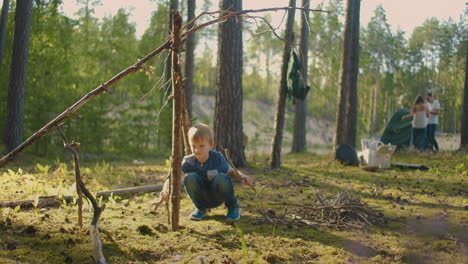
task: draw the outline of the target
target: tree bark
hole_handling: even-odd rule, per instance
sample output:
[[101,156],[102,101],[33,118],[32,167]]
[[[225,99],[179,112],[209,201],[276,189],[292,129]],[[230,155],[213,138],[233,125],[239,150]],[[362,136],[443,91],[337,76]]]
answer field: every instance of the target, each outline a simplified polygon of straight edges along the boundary
[[280,167],[281,163],[281,150],[285,117],[286,96],[287,86],[287,72],[288,64],[290,57],[291,50],[294,40],[294,31],[293,31],[296,1],[294,0],[290,0],[286,27],[286,34],[284,47],[283,52],[283,59],[281,71],[281,79],[280,86],[278,92],[278,96],[277,107],[275,116],[274,133],[272,143],[271,154],[270,167],[276,169]]
[[[301,152],[305,151],[307,142],[306,140],[307,118],[307,98],[303,99],[305,100],[296,99],[295,112],[294,127],[292,147],[292,152]],[[309,29],[309,11],[301,11],[301,27],[300,50],[300,56],[302,64],[301,73],[301,79],[306,86],[308,82],[307,74],[308,76],[308,50],[310,34]],[[309,0],[302,0],[302,8],[309,8]]]
[[[192,116],[192,99],[193,93],[194,63],[195,38],[195,33],[191,33],[193,34],[188,35],[186,42],[186,48],[185,71],[185,98],[186,108],[190,119]],[[189,22],[195,18],[196,0],[187,0],[187,22]]]
[[24,99],[27,71],[29,44],[30,28],[32,16],[32,8],[33,4],[32,0],[26,0],[17,2],[15,17],[15,28],[13,44],[13,48],[10,78],[8,89],[8,95],[6,119],[6,123],[4,137],[4,143],[6,148],[6,152],[9,152],[21,144],[23,135],[24,109]]
[[1,16],[0,27],[0,73],[3,60],[3,55],[5,44],[6,27],[7,25],[8,20],[9,4],[9,0],[4,0],[3,3]]
[[172,57],[172,87],[174,102],[173,100],[172,146],[171,182],[172,184],[170,193],[171,207],[171,230],[175,231],[179,229],[180,194],[181,184],[182,144],[182,113],[183,95],[181,67],[179,63],[179,58],[181,51],[181,44],[180,32],[182,24],[182,19],[177,10],[173,10],[173,34]]
[[360,0],[349,0],[347,6],[347,11],[345,28],[344,33],[344,39],[342,52],[340,74],[340,89],[338,95],[338,106],[336,118],[336,127],[334,143],[335,147],[341,144],[348,144],[354,147],[356,146],[355,142],[357,121],[357,84],[359,60],[359,27],[360,5]]
[[[218,71],[216,95],[215,106],[215,118],[214,122],[215,144],[218,150],[228,149],[231,154],[232,161],[236,167],[245,167],[246,165],[244,150],[242,146],[243,129],[242,116],[242,83],[243,61],[242,28],[242,23],[240,18],[233,18],[219,24],[218,33],[219,37],[218,46]],[[242,10],[242,0],[222,0],[220,3],[220,9],[235,12]]]
[[461,124],[460,145],[460,149],[467,150],[468,150],[468,45],[466,45],[466,49],[465,70],[465,75],[464,88],[462,112]]

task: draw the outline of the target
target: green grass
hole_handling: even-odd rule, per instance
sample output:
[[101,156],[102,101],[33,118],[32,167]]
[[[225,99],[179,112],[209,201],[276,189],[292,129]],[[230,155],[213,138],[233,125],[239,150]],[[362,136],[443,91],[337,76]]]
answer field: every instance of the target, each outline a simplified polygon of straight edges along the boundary
[[[100,226],[107,234],[101,233],[104,253],[109,263],[200,263],[202,258],[206,263],[467,263],[468,216],[467,203],[468,155],[445,152],[436,155],[407,152],[394,155],[392,161],[421,164],[432,168],[426,171],[391,169],[368,172],[356,167],[345,167],[328,157],[311,154],[291,154],[283,156],[281,170],[270,170],[266,165],[266,157],[256,157],[257,163],[252,162],[245,172],[257,177],[257,193],[243,186],[236,186],[236,192],[242,207],[242,217],[235,225],[225,222],[226,209],[220,207],[212,210],[205,221],[189,221],[186,216],[192,211],[192,204],[184,193],[181,203],[180,220],[181,230],[169,233],[165,208],[154,211],[151,203],[158,195],[154,193],[124,198],[114,197],[106,202],[107,206],[101,217]],[[0,208],[0,263],[93,263],[90,240],[86,226],[91,220],[92,213],[85,202],[84,218],[85,228],[77,227],[76,205],[64,205],[59,208],[23,210]],[[359,198],[370,206],[376,207],[389,217],[396,219],[384,227],[372,227],[357,229],[314,228],[301,226],[263,223],[258,224],[259,215],[257,209],[270,210],[280,214],[288,209],[274,203],[311,203],[316,193],[323,196],[344,191]],[[10,165],[9,169],[3,169],[0,178],[0,200],[35,199],[38,195],[74,194],[74,172],[71,162],[45,162],[39,164]],[[113,162],[83,163],[81,170],[87,187],[93,192],[121,187],[160,183],[165,176],[167,169],[166,160],[155,160],[142,165],[134,165],[129,162]]]

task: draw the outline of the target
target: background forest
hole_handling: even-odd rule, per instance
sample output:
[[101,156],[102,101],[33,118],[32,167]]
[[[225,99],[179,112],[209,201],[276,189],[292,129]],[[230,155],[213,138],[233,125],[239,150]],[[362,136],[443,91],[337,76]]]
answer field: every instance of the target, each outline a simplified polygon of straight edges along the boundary
[[[24,138],[29,136],[88,92],[163,43],[168,34],[169,2],[161,0],[152,2],[153,13],[149,27],[140,38],[136,36],[135,25],[129,22],[129,12],[121,9],[114,16],[98,19],[94,14],[94,9],[101,1],[76,0],[80,7],[78,19],[67,18],[61,10],[62,0],[35,0],[33,6],[25,103]],[[359,75],[358,80],[358,137],[367,137],[380,134],[391,115],[401,107],[409,107],[417,94],[432,90],[442,107],[439,129],[444,132],[457,133],[460,127],[467,39],[464,21],[440,21],[435,18],[428,19],[409,35],[402,31],[392,32],[386,18],[385,10],[379,6],[370,22],[361,26]],[[69,138],[81,142],[84,152],[91,156],[103,153],[125,155],[167,154],[170,149],[171,116],[162,89],[166,53],[154,59],[151,66],[144,71],[128,76],[111,88],[113,95],[100,96],[77,112],[80,117],[67,120],[65,131]],[[343,20],[345,8],[343,0],[331,0],[326,13],[311,12],[308,82],[311,88],[307,107],[310,119],[333,123],[335,118],[342,42]],[[275,105],[280,77],[279,71],[281,58],[282,42],[269,32],[269,27],[261,21],[245,21],[244,25],[244,58],[243,91],[244,98],[271,105]],[[214,96],[216,85],[216,26],[197,31],[194,76],[194,95]],[[0,120],[5,120],[14,26],[14,13],[16,2],[11,0],[0,77]],[[35,155],[49,156],[63,150],[59,134],[53,131],[27,151]],[[198,1],[197,12],[219,9],[208,0]],[[2,139],[6,123],[0,121],[0,135]],[[180,7],[185,18],[186,7],[183,3]],[[286,130],[291,130],[291,122],[286,122]],[[299,31],[299,19],[296,20],[296,32]],[[284,25],[279,25],[278,32],[282,33]],[[313,146],[309,146],[307,151],[314,151]],[[252,116],[253,122],[261,117]]]

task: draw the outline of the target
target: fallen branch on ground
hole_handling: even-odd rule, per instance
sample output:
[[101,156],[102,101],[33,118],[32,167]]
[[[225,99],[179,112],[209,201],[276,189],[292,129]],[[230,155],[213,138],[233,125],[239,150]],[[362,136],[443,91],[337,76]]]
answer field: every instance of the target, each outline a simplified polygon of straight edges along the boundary
[[[39,208],[43,208],[58,207],[65,203],[69,204],[74,202],[75,196],[60,196],[52,195],[50,196],[40,196],[38,200],[20,200],[0,202],[0,208],[14,208],[18,206],[22,209],[30,209],[35,207]],[[112,195],[123,197],[124,196],[136,195],[136,194],[140,193],[157,192],[162,190],[162,184],[158,184],[156,185],[150,185],[117,189],[113,190],[109,190],[98,192],[97,191],[96,198],[102,197],[105,199]]]

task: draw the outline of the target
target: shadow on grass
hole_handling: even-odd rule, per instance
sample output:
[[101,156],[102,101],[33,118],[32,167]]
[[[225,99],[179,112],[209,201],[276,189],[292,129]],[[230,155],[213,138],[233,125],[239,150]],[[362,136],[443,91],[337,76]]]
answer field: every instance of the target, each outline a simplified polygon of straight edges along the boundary
[[[44,229],[41,223],[27,223],[17,220],[13,224],[0,228],[0,259],[13,263],[95,263],[91,251],[91,241],[87,228],[82,229],[61,227]],[[120,255],[124,254],[119,244],[115,242],[110,241],[101,232],[101,238],[103,242],[103,253],[105,257],[110,251],[114,255]]]

